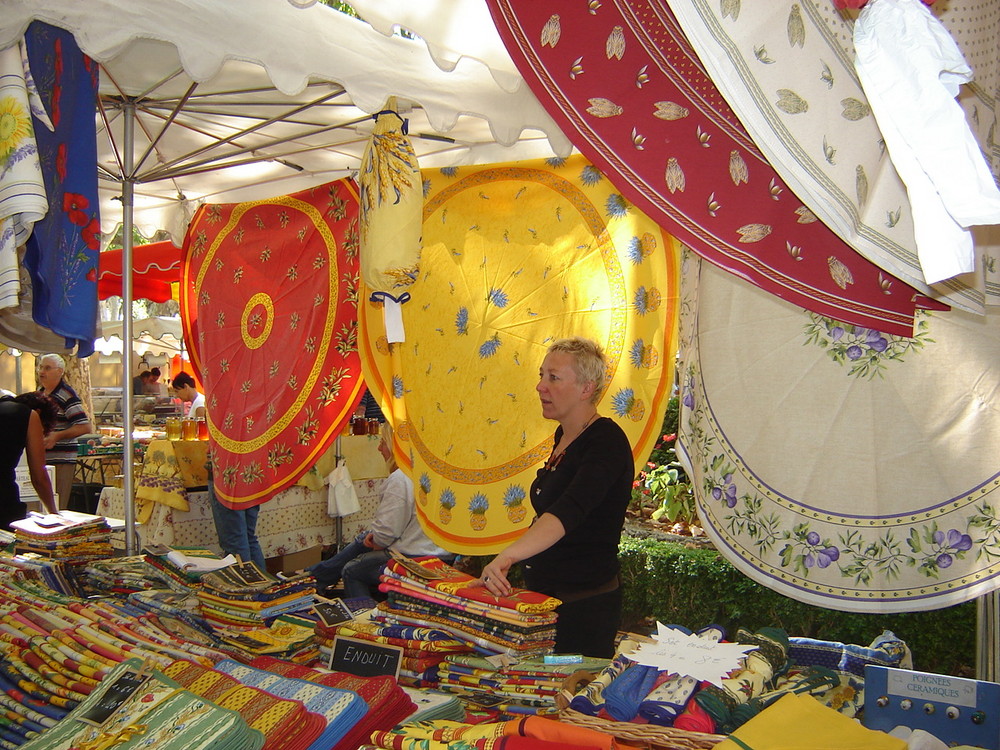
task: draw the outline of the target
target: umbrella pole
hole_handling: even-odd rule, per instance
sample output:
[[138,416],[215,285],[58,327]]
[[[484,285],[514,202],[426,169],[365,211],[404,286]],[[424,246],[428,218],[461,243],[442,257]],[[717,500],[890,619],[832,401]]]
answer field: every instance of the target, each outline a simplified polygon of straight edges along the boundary
[[133,423],[134,419],[133,410],[131,367],[132,339],[132,304],[133,284],[132,273],[134,186],[133,161],[135,106],[133,102],[127,101],[124,107],[123,178],[122,182],[123,226],[122,279],[123,319],[122,335],[123,341],[122,372],[123,456],[123,480],[125,535],[125,553],[130,556],[135,554],[134,458]]
[[1000,653],[998,646],[998,633],[1000,633],[1000,592],[992,591],[977,597],[976,678],[983,681],[996,682],[1000,674],[998,666],[998,657]]

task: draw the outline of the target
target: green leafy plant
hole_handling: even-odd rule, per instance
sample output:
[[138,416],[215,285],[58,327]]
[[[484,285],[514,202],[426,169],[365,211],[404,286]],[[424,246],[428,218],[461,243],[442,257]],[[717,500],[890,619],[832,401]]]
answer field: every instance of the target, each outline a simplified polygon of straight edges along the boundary
[[649,497],[658,504],[651,517],[655,521],[665,521],[670,522],[683,521],[691,524],[697,517],[693,493],[680,464],[674,462],[669,464],[659,465],[645,473],[644,485],[649,491]]

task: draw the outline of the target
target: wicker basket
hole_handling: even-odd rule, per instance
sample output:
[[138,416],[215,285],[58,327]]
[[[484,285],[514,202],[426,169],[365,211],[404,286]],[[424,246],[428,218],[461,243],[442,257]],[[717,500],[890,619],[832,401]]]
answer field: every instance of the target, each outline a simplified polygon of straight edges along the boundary
[[558,714],[559,719],[564,722],[592,729],[608,734],[631,745],[652,750],[709,750],[726,738],[720,735],[692,732],[664,726],[613,721],[587,715],[565,707]]

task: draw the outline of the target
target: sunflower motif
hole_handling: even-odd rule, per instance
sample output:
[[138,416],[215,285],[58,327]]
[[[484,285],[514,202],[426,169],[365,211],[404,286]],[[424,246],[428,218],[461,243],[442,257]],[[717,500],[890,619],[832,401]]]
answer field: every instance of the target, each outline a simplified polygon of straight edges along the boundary
[[7,161],[22,143],[33,132],[28,114],[17,100],[13,97],[3,97],[0,101],[0,161]]

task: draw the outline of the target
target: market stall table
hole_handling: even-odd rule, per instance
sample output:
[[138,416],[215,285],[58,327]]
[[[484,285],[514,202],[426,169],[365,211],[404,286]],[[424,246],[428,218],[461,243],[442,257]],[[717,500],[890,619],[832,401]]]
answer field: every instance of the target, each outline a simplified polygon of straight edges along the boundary
[[57,495],[57,504],[60,509],[68,509],[74,481],[79,481],[83,486],[84,498],[89,496],[88,489],[108,484],[121,473],[123,451],[120,447],[116,450],[106,449],[99,453],[79,454],[75,444],[72,449],[60,447],[46,452],[45,463],[55,468],[55,485],[53,489]]

